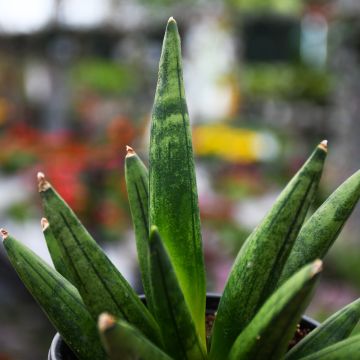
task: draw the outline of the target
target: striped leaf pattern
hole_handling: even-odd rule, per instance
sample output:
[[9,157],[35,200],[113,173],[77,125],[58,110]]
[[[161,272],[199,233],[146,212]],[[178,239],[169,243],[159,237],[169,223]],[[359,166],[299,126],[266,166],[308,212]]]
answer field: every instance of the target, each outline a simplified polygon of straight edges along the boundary
[[187,303],[203,342],[205,345],[205,304],[206,296],[205,275],[202,245],[197,191],[189,119],[185,97],[182,73],[182,65],[179,34],[175,20],[170,18],[166,29],[160,62],[158,81],[152,115],[150,143],[149,185],[150,197],[150,225],[157,226],[168,251]]
[[236,259],[228,279],[222,296],[214,325],[210,355],[210,359],[222,359],[238,335],[242,331],[275,288],[280,274],[305,217],[318,185],[326,155],[326,143],[321,143],[279,196],[274,205],[262,222],[247,239]]

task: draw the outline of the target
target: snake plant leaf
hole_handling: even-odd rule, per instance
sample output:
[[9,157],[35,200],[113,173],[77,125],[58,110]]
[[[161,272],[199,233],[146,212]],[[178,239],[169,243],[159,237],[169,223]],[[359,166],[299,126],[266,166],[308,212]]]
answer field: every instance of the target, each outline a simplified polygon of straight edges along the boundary
[[286,352],[289,342],[293,336],[298,322],[310,299],[314,285],[322,266],[321,260],[317,260],[311,264],[307,265],[292,277],[281,287],[272,294],[248,325],[238,337],[231,349],[229,355],[229,360],[276,360],[281,359]]
[[360,197],[360,169],[341,184],[307,221],[302,228],[287,261],[280,279],[279,285],[305,264],[310,262],[317,258],[322,259],[338,236],[342,228],[354,209]]
[[99,318],[98,325],[101,339],[108,354],[110,360],[136,360],[140,359],[145,360],[171,360],[171,358],[155,345],[148,340],[141,332],[126,322],[121,320],[116,320],[110,315],[106,313],[102,313]]
[[101,312],[110,312],[116,316],[130,322],[155,342],[159,342],[159,329],[153,317],[134,291],[84,227],[74,213],[46,179],[43,173],[38,173],[39,189],[42,199],[45,214],[51,225],[52,232],[61,251],[68,270],[72,275],[72,279],[89,311],[96,321]]
[[358,335],[352,336],[346,339],[336,343],[306,357],[302,357],[301,360],[359,360],[360,348],[360,334]]
[[206,291],[204,261],[203,257],[198,200],[189,117],[185,97],[182,70],[180,39],[175,19],[169,18],[165,34],[160,61],[158,79],[152,115],[150,142],[149,189],[149,209],[150,225],[157,226],[168,251],[182,290],[203,343],[205,344],[205,313]]
[[175,359],[190,359],[197,360],[205,358],[206,350],[202,344],[198,334],[174,270],[167,252],[163,244],[156,226],[152,226],[150,234],[150,268],[152,291],[154,302],[156,319],[160,327],[166,352]]
[[356,325],[359,321],[360,317],[360,299],[357,300],[341,309],[330,317],[318,327],[315,329],[292,348],[286,355],[285,360],[296,360],[316,352],[335,343],[345,339],[349,336]]
[[149,245],[148,241],[149,237],[149,215],[148,213],[149,197],[148,185],[149,179],[148,171],[146,167],[139,157],[131,147],[127,147],[127,154],[125,158],[125,176],[129,202],[135,234],[138,257],[143,287],[146,297],[148,307],[153,314],[153,307],[154,309],[152,298],[150,284],[149,259]]
[[53,325],[59,332],[66,343],[79,358],[84,359],[106,359],[98,334],[95,322],[85,306],[76,288],[61,275],[51,267],[31,250],[8,234],[4,229],[0,229],[3,239],[3,244],[11,263],[26,287],[39,304]]
[[74,284],[72,277],[71,272],[69,272],[64,261],[61,251],[51,230],[49,222],[46,218],[41,218],[41,225],[48,250],[52,260],[54,266],[57,271],[69,281]]
[[327,151],[325,140],[318,145],[310,157],[289,183],[279,196],[272,208],[260,224],[247,239],[236,259],[226,284],[219,306],[213,329],[210,359],[223,359],[238,335],[242,331],[275,288],[288,255],[297,236],[318,185]]

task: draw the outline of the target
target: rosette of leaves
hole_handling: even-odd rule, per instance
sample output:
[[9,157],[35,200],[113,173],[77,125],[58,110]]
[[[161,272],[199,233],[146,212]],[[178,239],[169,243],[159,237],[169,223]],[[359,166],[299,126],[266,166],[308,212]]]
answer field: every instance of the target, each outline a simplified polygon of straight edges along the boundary
[[199,210],[189,118],[185,98],[179,36],[175,20],[170,18],[166,29],[159,69],[159,74],[152,116],[149,163],[149,171],[133,149],[128,146],[125,164],[126,181],[135,234],[142,280],[147,306],[142,301],[42,173],[38,173],[38,184],[46,218],[42,220],[44,235],[55,269],[2,229],[3,243],[10,260],[24,283],[43,309],[64,340],[79,359],[186,359],[191,360],[214,359],[357,359],[360,352],[360,337],[350,335],[360,316],[360,301],[356,300],[332,316],[287,352],[289,342],[310,299],[314,286],[322,267],[322,259],[336,238],[360,197],[360,171],[346,180],[304,224],[305,219],[319,182],[327,152],[327,141],[320,143],[281,193],[272,208],[248,238],[236,258],[221,298],[209,341],[205,333],[205,312],[206,290]]

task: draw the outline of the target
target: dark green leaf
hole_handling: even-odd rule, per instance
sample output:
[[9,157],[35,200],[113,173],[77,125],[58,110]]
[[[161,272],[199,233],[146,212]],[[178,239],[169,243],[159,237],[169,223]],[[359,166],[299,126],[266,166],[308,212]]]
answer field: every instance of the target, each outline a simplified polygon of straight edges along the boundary
[[150,225],[157,225],[168,251],[182,290],[203,343],[205,345],[205,312],[206,290],[198,201],[190,127],[183,82],[180,40],[176,23],[174,19],[170,18],[166,29],[159,68],[159,74],[152,116],[150,144],[149,189],[150,194],[149,205]]
[[294,346],[284,359],[288,360],[297,360],[342,340],[348,337],[360,319],[360,298],[337,312],[333,315]]
[[150,235],[150,268],[152,291],[154,302],[156,318],[161,330],[166,352],[176,359],[189,359],[197,360],[205,358],[206,349],[203,347],[180,286],[167,252],[164,247],[161,239],[156,227],[152,227]]
[[281,359],[287,350],[289,342],[295,333],[296,327],[309,301],[316,280],[321,269],[321,261],[318,260],[313,263],[306,266],[292,277],[269,298],[249,324],[238,337],[231,349],[229,356],[229,360],[276,360]]
[[272,208],[261,223],[253,232],[246,241],[239,253],[231,271],[220,302],[214,325],[210,355],[210,359],[223,359],[239,334],[253,317],[261,306],[276,287],[281,272],[306,215],[308,209],[318,185],[326,155],[326,143],[322,142],[315,150],[308,160],[293,178],[280,195]]

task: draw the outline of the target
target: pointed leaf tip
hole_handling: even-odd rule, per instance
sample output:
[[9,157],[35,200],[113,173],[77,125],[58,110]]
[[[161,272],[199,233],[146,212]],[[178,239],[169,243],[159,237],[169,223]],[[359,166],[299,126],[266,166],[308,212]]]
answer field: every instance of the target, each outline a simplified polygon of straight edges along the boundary
[[126,157],[128,157],[136,154],[133,148],[127,145],[126,146],[126,150],[127,152]]
[[0,233],[1,235],[3,240],[4,240],[9,236],[8,231],[3,228],[0,229]]
[[158,227],[155,225],[151,225],[150,231],[150,235],[153,235],[154,233],[158,233]]
[[326,152],[327,152],[328,146],[328,141],[326,140],[322,140],[324,141],[321,141],[319,145],[317,146],[322,149]]
[[103,332],[110,328],[116,323],[115,318],[108,313],[102,313],[99,317],[98,322],[98,326],[100,331]]
[[312,269],[312,274],[315,275],[321,272],[323,268],[323,264],[322,260],[318,259],[316,259],[313,264]]
[[51,186],[49,182],[47,181],[43,172],[38,172],[37,174],[38,186],[38,190],[39,192],[43,192],[50,188]]
[[41,224],[42,231],[45,231],[49,226],[50,225],[48,220],[44,217],[43,217],[40,222]]
[[171,16],[168,20],[168,24],[171,23],[177,24],[176,23],[176,19],[175,21],[174,17]]

